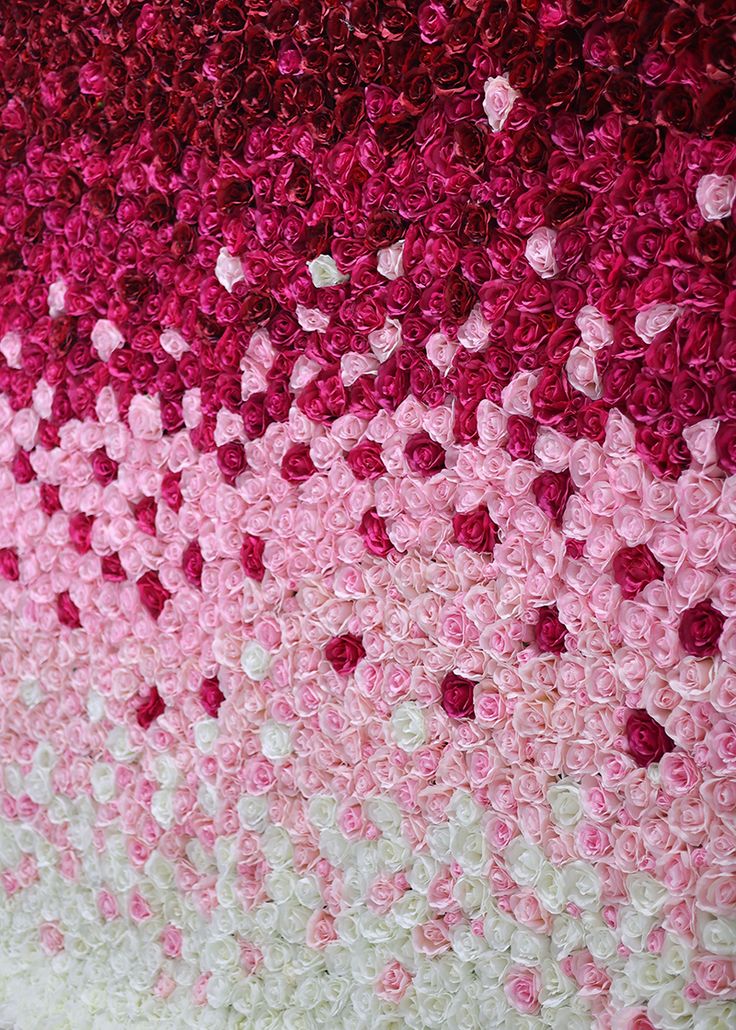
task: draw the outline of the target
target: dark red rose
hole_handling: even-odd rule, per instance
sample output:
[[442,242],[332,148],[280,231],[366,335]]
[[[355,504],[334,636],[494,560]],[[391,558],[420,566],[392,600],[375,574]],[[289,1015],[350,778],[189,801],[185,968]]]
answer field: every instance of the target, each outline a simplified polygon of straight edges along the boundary
[[316,472],[316,468],[311,458],[309,444],[295,444],[287,450],[282,460],[281,469],[281,475],[288,483],[301,483],[306,481]]
[[719,423],[715,441],[717,460],[720,467],[728,475],[736,474],[736,421],[725,421]]
[[29,484],[35,477],[35,473],[30,461],[30,455],[24,449],[19,449],[16,453],[11,464],[11,471],[16,481],[20,484]]
[[546,470],[535,478],[532,488],[537,504],[544,513],[557,524],[561,524],[566,504],[573,491],[573,484],[568,471],[556,472]]
[[40,505],[41,509],[48,517],[52,516],[55,512],[61,510],[61,507],[59,486],[48,483],[42,483],[40,487]]
[[714,655],[718,652],[718,644],[725,620],[724,615],[715,609],[710,600],[704,600],[684,612],[681,618],[679,629],[679,640],[686,653],[698,657],[706,657]]
[[378,514],[375,508],[366,511],[357,530],[364,540],[366,548],[370,553],[379,557],[386,557],[393,548],[387,532],[385,520]]
[[4,547],[0,549],[0,577],[6,580],[13,581],[18,581],[20,574],[18,557],[15,549]]
[[492,553],[497,539],[497,527],[491,518],[486,505],[481,505],[469,512],[456,513],[453,517],[453,530],[458,543],[477,553]]
[[557,191],[548,202],[545,208],[545,224],[553,228],[559,228],[569,225],[581,215],[590,203],[590,196],[586,190],[579,186],[568,184]]
[[151,536],[156,536],[156,525],[157,503],[153,497],[144,497],[141,501],[136,504],[133,509],[133,513],[138,527],[141,531]]
[[263,435],[271,420],[266,409],[266,392],[260,392],[251,395],[244,403],[242,409],[242,415],[245,433],[249,440],[255,440]]
[[506,450],[513,459],[522,459],[529,460],[533,458],[537,432],[537,426],[534,420],[523,416],[511,415],[507,421],[507,435]]
[[60,623],[71,628],[77,628],[81,627],[80,614],[78,608],[71,598],[68,592],[65,591],[57,596],[57,613]]
[[660,760],[664,754],[672,751],[675,745],[662,726],[653,719],[645,709],[631,710],[626,725],[626,735],[629,752],[639,766],[645,767]]
[[217,462],[224,479],[229,485],[233,485],[237,479],[245,470],[247,466],[245,451],[243,444],[238,441],[231,441],[217,448]]
[[127,576],[125,570],[122,565],[119,555],[115,553],[101,557],[101,574],[103,579],[109,582],[122,582],[126,580]]
[[71,543],[75,550],[80,554],[86,554],[91,548],[91,533],[94,520],[92,516],[80,512],[71,516],[69,520],[69,535]]
[[220,707],[225,698],[220,688],[219,682],[217,678],[209,678],[202,681],[199,694],[200,700],[205,710],[209,716],[216,718]]
[[383,462],[381,445],[375,441],[366,439],[350,450],[346,456],[346,461],[357,480],[373,480],[384,474],[386,470]]
[[365,649],[360,638],[351,633],[333,637],[325,647],[325,656],[335,671],[341,675],[348,675],[352,673],[361,659],[366,655]]
[[203,568],[203,559],[201,549],[198,540],[193,540],[188,544],[183,553],[182,558],[182,569],[188,582],[197,588],[201,588],[201,580]]
[[441,685],[441,704],[448,716],[453,719],[459,719],[474,718],[474,690],[475,684],[471,681],[454,673],[448,673],[444,678]]
[[162,498],[165,502],[174,512],[178,512],[183,502],[180,484],[180,478],[178,474],[171,472],[167,472],[164,476],[162,481],[161,494]]
[[94,452],[91,456],[92,473],[95,480],[103,487],[116,480],[118,469],[118,463],[108,456],[103,447]]
[[536,627],[536,642],[540,652],[547,653],[560,654],[565,648],[566,628],[560,620],[556,606],[546,606],[539,609],[539,615]]
[[423,431],[410,437],[407,441],[404,452],[410,470],[426,479],[445,467],[445,452],[442,446],[431,438],[427,432]]
[[146,729],[165,711],[165,704],[158,691],[157,687],[154,686],[149,692],[146,697],[141,700],[136,709],[136,721],[141,728]]
[[664,572],[663,568],[646,545],[642,544],[632,547],[624,547],[614,556],[612,566],[614,579],[621,589],[623,597],[627,599],[633,598],[647,585],[651,582],[662,578]]
[[263,556],[265,548],[265,543],[261,538],[245,533],[240,553],[241,563],[247,576],[259,582],[263,580],[265,573],[265,567],[263,563]]
[[152,618],[157,619],[162,613],[165,603],[171,596],[161,583],[158,575],[155,571],[151,570],[142,575],[137,581],[139,595],[141,602]]

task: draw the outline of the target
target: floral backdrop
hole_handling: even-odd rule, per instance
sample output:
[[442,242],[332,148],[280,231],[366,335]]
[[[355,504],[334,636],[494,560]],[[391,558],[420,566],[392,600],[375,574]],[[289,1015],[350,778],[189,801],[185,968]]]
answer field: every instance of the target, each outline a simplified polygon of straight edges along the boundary
[[6,0],[0,24],[0,1023],[21,1030],[136,1028],[555,1030],[733,1030],[736,1020],[736,127],[734,5],[722,0],[308,0]]

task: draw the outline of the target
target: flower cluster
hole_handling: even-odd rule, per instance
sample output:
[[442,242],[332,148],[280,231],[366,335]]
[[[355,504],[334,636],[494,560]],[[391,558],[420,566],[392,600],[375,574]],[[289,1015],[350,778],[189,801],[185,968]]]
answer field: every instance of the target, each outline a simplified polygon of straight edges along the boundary
[[728,5],[647,0],[279,1],[79,0],[47,5],[14,0],[0,16],[0,894],[0,1014],[18,1027],[411,1028],[542,1030],[725,1030],[736,1022],[736,258],[736,57]]

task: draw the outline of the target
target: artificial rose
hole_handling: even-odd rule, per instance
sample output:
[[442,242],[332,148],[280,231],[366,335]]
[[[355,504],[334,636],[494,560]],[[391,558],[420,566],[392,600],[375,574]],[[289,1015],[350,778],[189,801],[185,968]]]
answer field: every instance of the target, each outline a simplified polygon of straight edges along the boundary
[[736,475],[736,421],[724,421],[719,423],[715,441],[716,454],[719,465],[727,475]]
[[350,633],[331,638],[325,648],[325,656],[335,671],[341,675],[347,676],[353,672],[360,661],[366,654],[365,649],[360,638]]
[[568,471],[556,472],[545,470],[536,477],[532,484],[532,490],[538,506],[549,518],[559,525],[562,519],[568,499],[573,494],[573,484]]
[[155,685],[139,703],[136,709],[136,721],[141,728],[146,729],[165,711],[166,706]]
[[465,719],[474,717],[474,691],[475,683],[455,673],[450,672],[446,674],[441,684],[441,704],[448,716],[453,719]]
[[488,119],[489,124],[494,132],[498,132],[504,127],[515,101],[519,97],[519,93],[512,88],[506,76],[498,76],[487,79],[484,85],[484,92],[483,109]]
[[366,511],[363,516],[359,525],[358,530],[364,542],[366,549],[372,554],[378,557],[386,557],[392,549],[392,544],[388,535],[384,519],[379,515],[374,507]]
[[137,586],[140,599],[144,607],[154,619],[158,619],[162,612],[165,604],[171,595],[161,584],[158,574],[151,570],[144,573],[137,581]]
[[497,528],[490,516],[486,506],[482,505],[469,512],[456,513],[453,517],[453,530],[458,543],[477,553],[492,553],[497,539]]
[[404,452],[409,469],[424,478],[430,477],[445,467],[445,452],[442,446],[430,437],[428,433],[424,431],[415,434],[409,438],[404,448]]
[[725,616],[714,608],[710,600],[704,600],[684,612],[680,620],[679,629],[679,640],[686,653],[698,657],[705,657],[717,654],[719,642],[725,621]]
[[356,479],[361,480],[373,480],[384,474],[386,470],[382,458],[382,447],[375,441],[365,439],[349,451],[345,458]]
[[626,735],[628,748],[630,753],[638,765],[645,767],[660,760],[664,754],[673,750],[675,746],[674,742],[668,735],[660,724],[655,721],[645,709],[637,709],[629,713],[626,724]]
[[731,175],[722,176],[708,173],[699,180],[696,190],[696,199],[701,215],[708,221],[722,220],[730,215],[736,195],[736,178]]
[[263,558],[265,547],[265,540],[250,534],[244,534],[240,552],[240,560],[246,575],[259,582],[263,580],[265,573],[265,567],[263,563]]
[[20,576],[19,564],[17,552],[13,548],[3,547],[0,550],[0,577],[10,581],[17,581]]
[[663,577],[663,567],[644,543],[633,547],[625,547],[618,551],[613,559],[612,566],[614,578],[621,590],[623,597],[629,599],[634,597],[648,584]]
[[234,485],[239,475],[243,473],[247,467],[247,461],[243,444],[238,441],[230,441],[217,448],[217,464],[227,484]]
[[57,613],[59,621],[62,625],[72,628],[77,628],[81,627],[80,613],[78,608],[71,598],[68,592],[64,591],[57,596]]
[[311,458],[309,444],[305,444],[295,444],[287,450],[282,460],[281,467],[281,475],[287,482],[296,484],[306,482],[317,470]]
[[205,710],[210,717],[217,717],[218,712],[221,705],[224,700],[224,695],[220,688],[219,682],[217,678],[207,678],[202,680],[199,693],[200,700]]
[[565,649],[566,628],[559,618],[556,606],[546,606],[539,609],[535,632],[536,642],[540,652],[559,654]]
[[194,586],[201,587],[201,581],[204,564],[201,549],[198,540],[193,540],[188,544],[183,553],[182,558],[182,569],[188,582]]

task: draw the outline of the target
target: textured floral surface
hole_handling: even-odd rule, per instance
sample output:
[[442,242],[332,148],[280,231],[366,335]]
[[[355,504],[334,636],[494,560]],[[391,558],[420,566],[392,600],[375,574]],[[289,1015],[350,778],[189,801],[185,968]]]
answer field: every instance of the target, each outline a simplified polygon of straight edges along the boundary
[[434,3],[76,0],[9,3],[0,12],[0,1007],[18,1030],[160,1026],[297,1030],[449,1027],[453,1030],[728,1030],[736,1024],[736,297],[733,5],[712,0],[501,0]]

